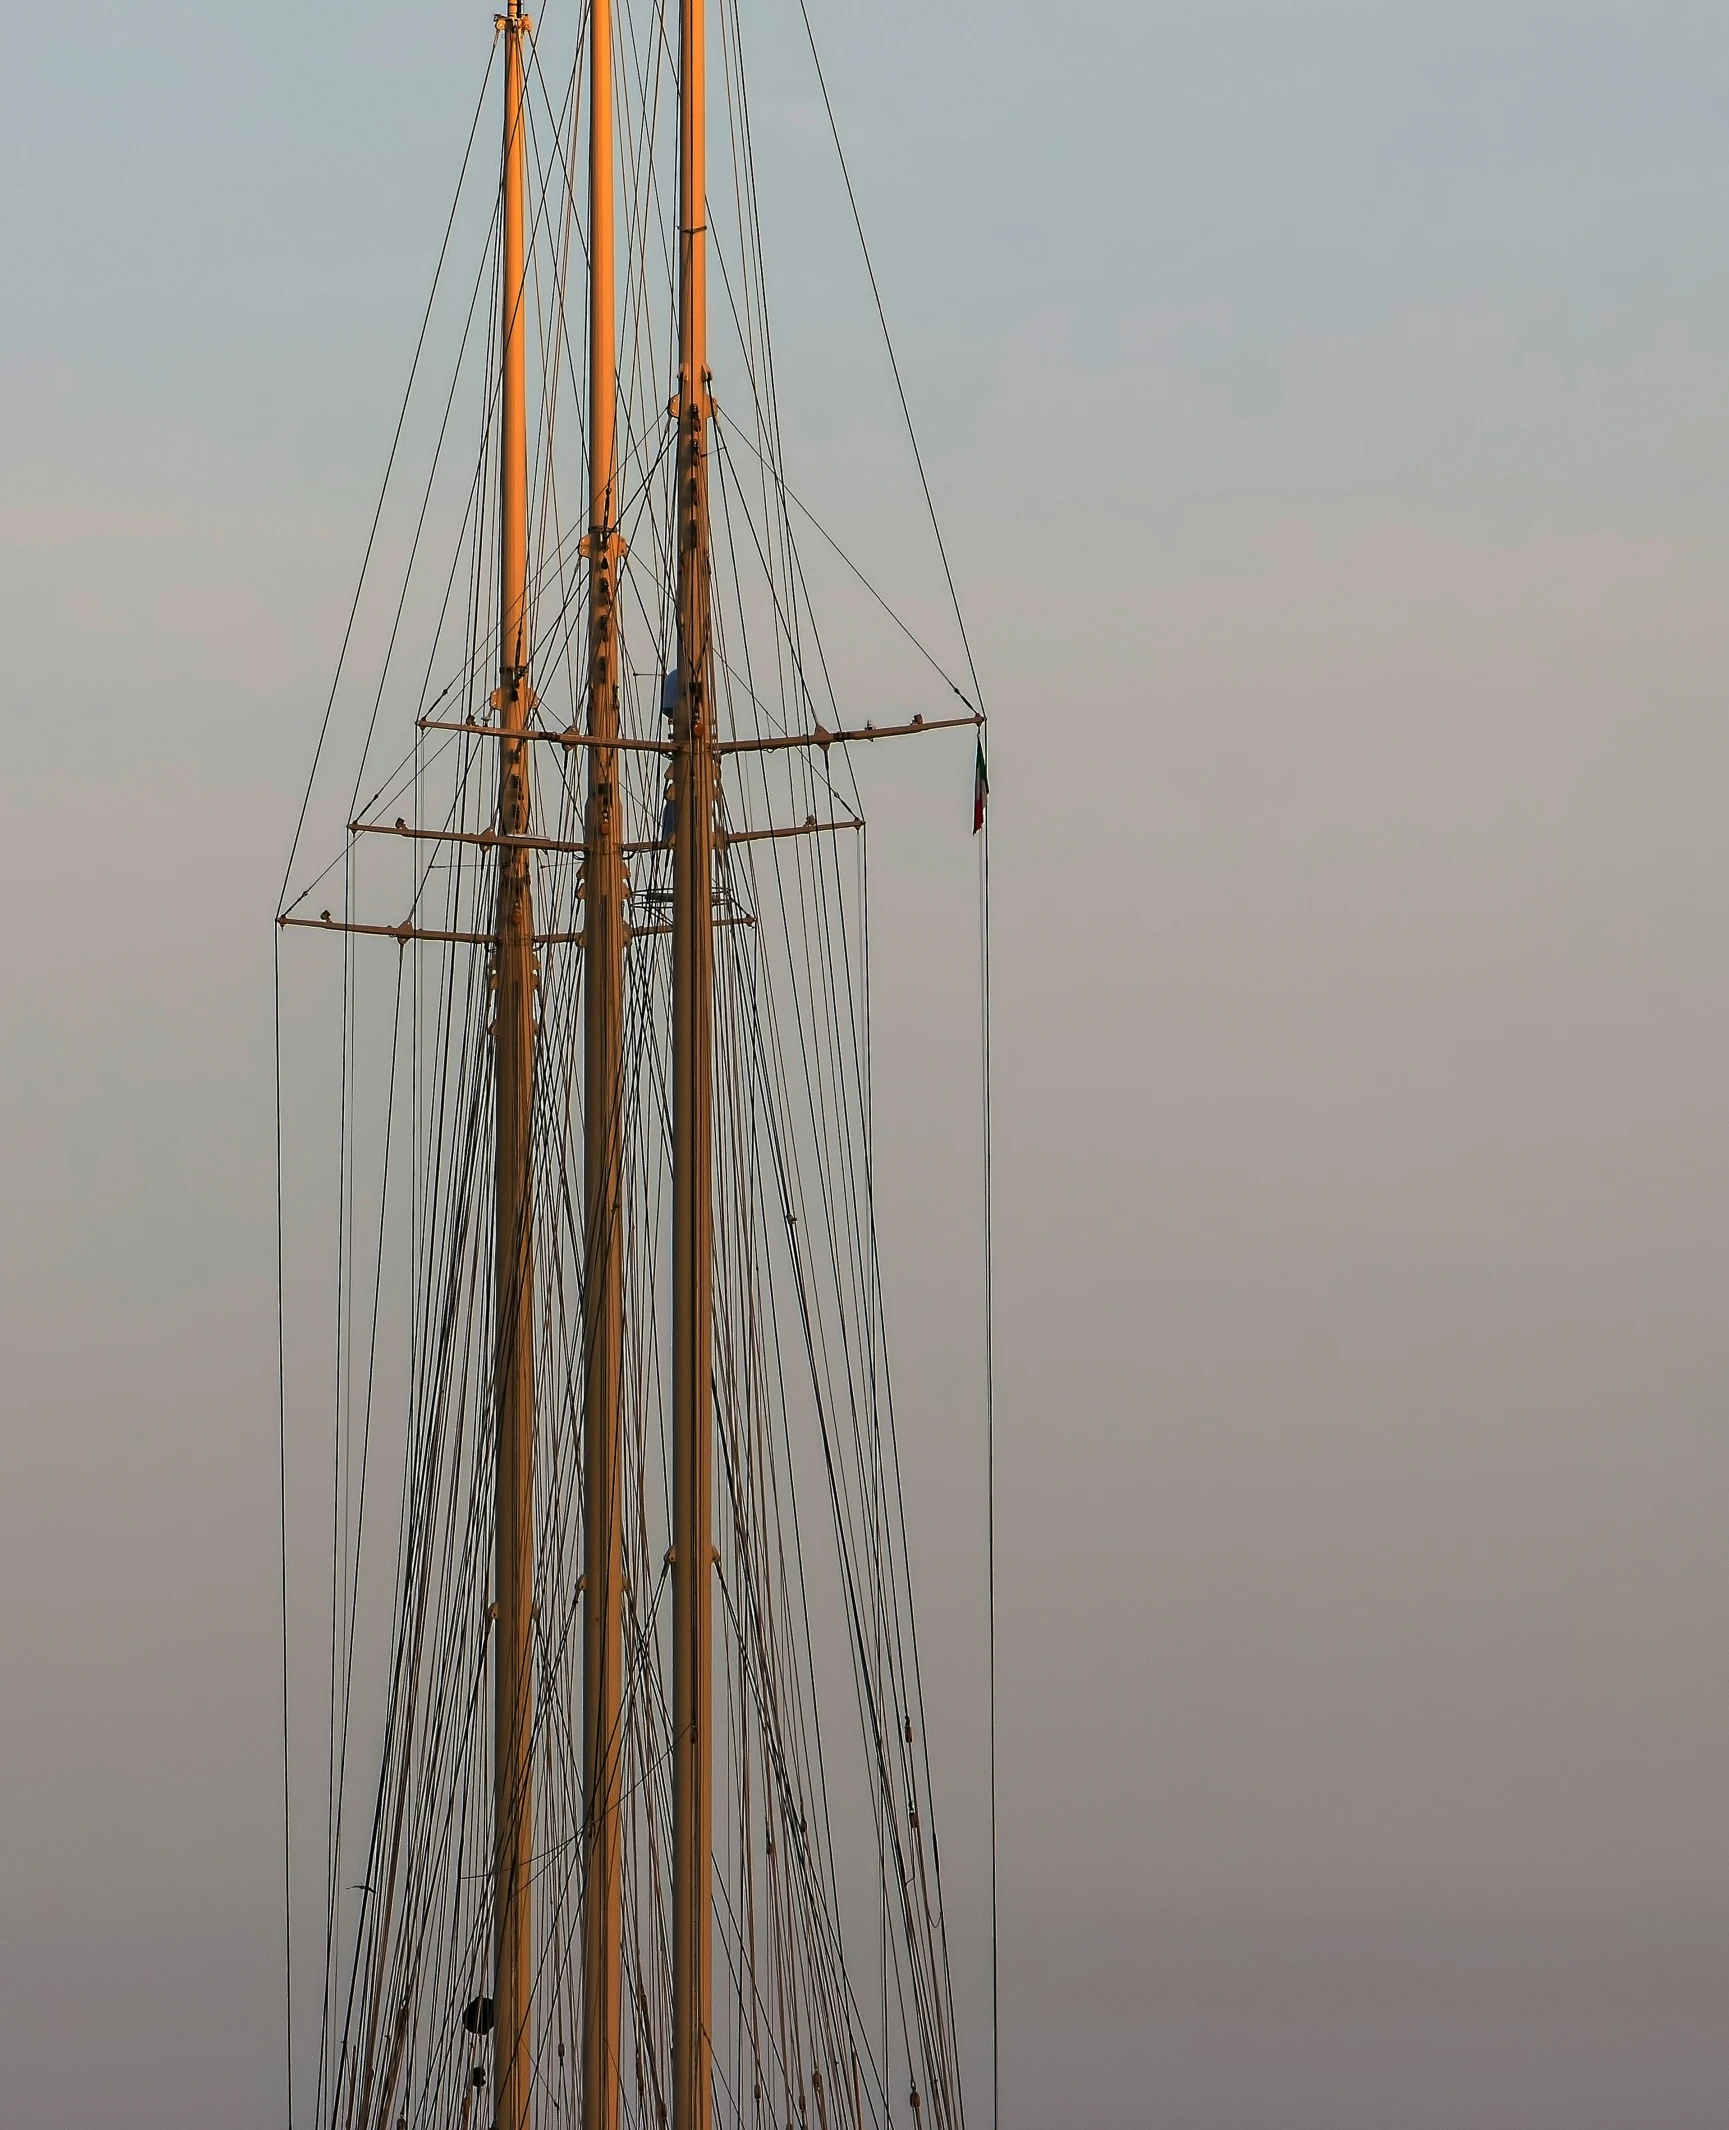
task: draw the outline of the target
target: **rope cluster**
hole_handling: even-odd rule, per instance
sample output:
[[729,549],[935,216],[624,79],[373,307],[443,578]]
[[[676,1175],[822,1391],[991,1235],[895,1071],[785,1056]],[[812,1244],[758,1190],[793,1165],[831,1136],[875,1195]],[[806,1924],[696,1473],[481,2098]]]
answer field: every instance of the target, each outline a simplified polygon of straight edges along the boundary
[[[933,1809],[873,1190],[868,843],[846,748],[730,754],[716,793],[718,826],[811,832],[718,846],[715,889],[715,1342],[717,1717],[714,1912],[722,2009],[711,2037],[718,2118],[816,2130],[889,2123],[906,2109],[932,2130],[963,2122],[954,1995]],[[494,1461],[491,968],[484,948],[402,937],[393,968],[381,942],[344,935],[325,1785],[324,1966],[315,2111],[321,2125],[485,2125],[491,2048],[491,1620]],[[670,851],[661,846],[661,758],[618,755],[621,830],[633,857],[622,1082],[625,1672],[616,1754],[624,1814],[623,2121],[664,2123],[671,2063]],[[583,1557],[582,877],[579,849],[532,853],[537,931],[565,936],[540,947],[532,1155],[537,1383],[533,1744],[536,1968],[529,2035],[538,2121],[574,2119],[580,2109]],[[461,309],[430,465],[387,604],[377,665],[363,691],[348,818],[395,810],[415,828],[476,835],[497,819],[497,746],[476,732],[427,733],[425,717],[484,727],[496,673],[497,215]],[[717,0],[731,219],[709,207],[741,390],[713,435],[715,691],[720,729],[730,739],[846,728],[796,529],[814,526],[953,696],[979,700],[969,654],[963,690],[787,488],[737,0]],[[660,738],[659,704],[672,645],[671,40],[658,0],[620,6],[617,90],[625,182],[620,248],[620,714],[626,736]],[[564,464],[582,437],[581,41],[557,96],[532,57],[528,148],[539,183],[529,238],[541,386],[532,467],[530,589],[538,722],[549,733],[583,724],[587,469]],[[395,866],[393,916],[425,931],[487,935],[494,925],[496,847],[354,838],[298,881],[309,810],[302,808],[281,909],[340,876],[344,920],[359,920]],[[581,844],[584,794],[579,749],[529,747],[532,823],[550,841]],[[354,611],[313,766],[316,778],[357,639]],[[446,463],[460,408],[480,414],[473,463]],[[376,744],[406,714],[412,738],[381,773]],[[429,309],[451,255],[473,134]],[[423,629],[426,659],[405,675],[398,649]]]

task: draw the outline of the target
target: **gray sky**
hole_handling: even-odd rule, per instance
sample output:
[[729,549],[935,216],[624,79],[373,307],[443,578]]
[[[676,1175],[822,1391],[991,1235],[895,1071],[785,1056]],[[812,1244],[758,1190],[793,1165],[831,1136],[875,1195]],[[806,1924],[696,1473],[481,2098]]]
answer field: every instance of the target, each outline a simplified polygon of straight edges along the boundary
[[[1649,5],[888,5],[851,17],[821,0],[816,19],[995,719],[1006,2122],[1172,2130],[1694,2130],[1729,2106],[1725,1392],[1725,678],[1729,671],[1729,24],[1715,8]],[[1,1014],[8,1484],[0,1492],[0,2115],[18,2130],[247,2130],[279,2121],[269,909],[490,27],[484,4],[11,7],[0,192],[12,301],[0,364],[0,579],[13,697],[0,848],[11,910]],[[887,1237],[903,1234],[902,1369],[930,1410],[931,1501],[963,1511],[977,1476],[959,1328],[923,1295],[968,1249],[970,872],[964,775],[928,758],[878,782]],[[836,197],[790,182],[819,124],[782,0],[754,4],[788,420],[806,490],[920,614],[939,614]],[[925,1564],[955,1609],[951,1820],[975,1826],[976,1529],[926,1520]]]

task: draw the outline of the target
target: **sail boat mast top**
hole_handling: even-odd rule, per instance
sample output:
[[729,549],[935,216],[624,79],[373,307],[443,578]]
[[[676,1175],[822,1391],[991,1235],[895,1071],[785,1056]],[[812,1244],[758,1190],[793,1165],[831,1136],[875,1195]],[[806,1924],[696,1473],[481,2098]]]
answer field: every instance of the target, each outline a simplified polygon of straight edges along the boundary
[[584,874],[584,1437],[585,1441],[583,1726],[585,1893],[583,1941],[582,2130],[619,2130],[621,2074],[623,1828],[622,1823],[623,1540],[622,1429],[625,861],[620,848],[619,721],[617,594],[623,544],[618,531],[612,0],[590,0],[589,523],[583,543],[589,574],[588,763]]
[[502,188],[499,685],[493,701],[499,723],[498,876],[494,957],[496,1526],[494,1616],[494,2065],[497,2130],[528,2130],[532,2076],[533,1615],[534,1383],[532,1122],[534,1062],[534,935],[529,850],[517,842],[529,829],[529,749],[523,736],[531,706],[527,542],[527,465],[524,43],[530,27],[519,0],[510,0],[503,19],[505,101]]
[[674,814],[673,895],[673,1742],[673,2130],[708,2130],[711,2118],[712,1879],[712,1235],[713,862],[716,765],[711,678],[708,453],[711,406],[707,363],[704,0],[680,0],[678,252],[679,347],[675,492],[677,668],[672,757]]

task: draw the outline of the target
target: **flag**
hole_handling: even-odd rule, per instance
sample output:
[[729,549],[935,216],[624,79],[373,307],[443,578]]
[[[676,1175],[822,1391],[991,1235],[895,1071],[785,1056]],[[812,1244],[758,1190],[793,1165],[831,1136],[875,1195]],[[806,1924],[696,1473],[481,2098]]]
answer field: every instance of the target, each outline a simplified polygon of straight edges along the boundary
[[981,738],[976,747],[973,814],[973,833],[977,835],[984,823],[989,788],[985,757]]

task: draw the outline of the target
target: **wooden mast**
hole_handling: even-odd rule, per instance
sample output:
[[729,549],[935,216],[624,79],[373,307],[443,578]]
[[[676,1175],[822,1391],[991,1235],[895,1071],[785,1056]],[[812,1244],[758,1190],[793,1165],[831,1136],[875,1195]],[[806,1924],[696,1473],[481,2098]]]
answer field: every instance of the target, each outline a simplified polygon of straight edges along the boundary
[[714,746],[710,645],[707,450],[710,409],[706,341],[706,226],[703,0],[680,0],[679,363],[676,406],[677,674],[673,739],[673,1248],[674,2018],[672,2130],[709,2130],[711,2117],[712,1891],[712,1098]]
[[622,1360],[623,980],[625,889],[617,784],[618,711],[617,574],[623,551],[617,525],[612,0],[590,0],[590,511],[583,547],[589,566],[589,728],[588,773],[584,874],[585,1210],[584,1799],[583,2130],[618,2130],[620,2098],[622,1871],[621,1820],[622,1559],[620,1449]]
[[[497,2130],[528,2130],[531,2077],[532,1644],[534,1387],[531,1132],[534,1055],[534,959],[529,851],[500,844],[493,976],[496,1107],[495,1335],[496,1487],[494,1818],[495,2081]],[[505,39],[501,323],[500,614],[499,685],[493,701],[501,730],[498,823],[501,836],[524,836],[529,826],[528,744],[522,737],[534,698],[528,684],[527,524],[524,41],[530,27],[519,0],[508,0],[501,26]]]

